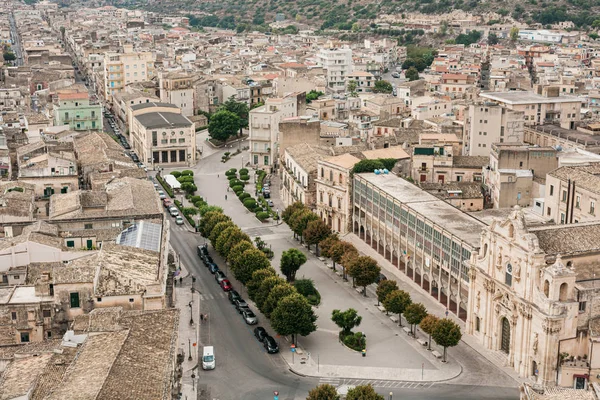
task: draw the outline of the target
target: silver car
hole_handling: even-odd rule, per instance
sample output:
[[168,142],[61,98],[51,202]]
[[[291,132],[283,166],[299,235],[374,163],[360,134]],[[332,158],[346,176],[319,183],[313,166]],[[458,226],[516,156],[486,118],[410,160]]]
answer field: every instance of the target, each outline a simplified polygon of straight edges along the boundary
[[175,206],[173,206],[169,208],[169,212],[171,216],[175,217],[179,216],[179,211],[177,207]]
[[251,325],[257,324],[258,320],[257,316],[250,310],[246,311],[243,311],[242,314],[243,317],[246,323],[246,324]]

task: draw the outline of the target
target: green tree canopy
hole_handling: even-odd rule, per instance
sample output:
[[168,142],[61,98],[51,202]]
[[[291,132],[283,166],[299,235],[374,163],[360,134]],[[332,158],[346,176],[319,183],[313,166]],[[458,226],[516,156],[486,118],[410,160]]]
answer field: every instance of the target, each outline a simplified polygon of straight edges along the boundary
[[431,350],[431,342],[432,334],[439,321],[438,317],[432,314],[428,314],[420,323],[419,325],[423,331],[429,335],[428,346],[428,350]]
[[254,301],[257,294],[263,281],[267,278],[272,277],[276,277],[276,271],[272,268],[261,269],[253,272],[251,280],[247,283],[247,289],[249,298]]
[[415,325],[420,324],[423,319],[428,315],[425,306],[421,303],[412,303],[406,307],[405,312],[404,310],[404,315],[407,321],[411,326],[411,331],[413,336],[416,336],[416,329]]
[[272,290],[277,286],[282,285],[286,283],[283,279],[278,276],[267,276],[262,282],[253,299],[258,308],[262,311],[264,304],[268,298]]
[[370,385],[359,385],[349,390],[346,396],[346,400],[385,400],[384,396],[377,394],[373,387],[369,384]]
[[255,248],[247,250],[242,254],[242,262],[238,264],[234,270],[234,275],[242,284],[246,284],[251,278],[254,271],[270,267],[270,263],[269,260],[263,252]]
[[414,81],[419,79],[419,73],[417,69],[413,66],[412,66],[406,70],[405,77],[410,81]]
[[219,235],[225,230],[231,227],[236,227],[236,226],[231,220],[227,220],[218,223],[214,226],[209,236],[209,242],[210,240],[212,246],[216,249],[216,242]]
[[218,111],[212,115],[208,128],[209,134],[212,138],[224,142],[230,137],[236,135],[241,128],[241,122],[239,117],[235,114],[227,110],[223,109]]
[[320,96],[324,95],[324,93],[320,91],[312,90],[310,92],[306,94],[306,97],[307,103],[311,103],[312,101],[317,100]]
[[288,282],[292,282],[295,280],[296,274],[299,269],[307,260],[306,256],[299,250],[294,248],[290,249],[282,253],[280,268],[281,272],[285,275]]
[[472,30],[467,34],[460,34],[455,38],[455,42],[458,44],[462,44],[466,46],[470,46],[470,45],[479,41],[481,37],[481,32],[476,30]]
[[237,229],[233,230],[228,237],[226,237],[223,243],[219,246],[219,238],[217,241],[217,250],[221,256],[227,259],[230,252],[236,245],[240,243],[245,241],[250,242],[250,237],[240,229],[236,227]]
[[357,173],[372,172],[377,169],[384,169],[385,167],[381,161],[377,159],[364,159],[355,164],[352,170],[353,173]]
[[374,93],[392,93],[393,89],[393,87],[391,83],[387,81],[383,80],[379,80],[375,82],[375,84],[373,90]]
[[230,250],[227,256],[227,260],[231,266],[232,270],[234,269],[241,260],[241,257],[245,251],[253,248],[254,247],[250,241],[243,240],[233,246]]
[[401,319],[401,315],[405,310],[408,305],[412,303],[412,301],[409,294],[402,290],[396,290],[388,294],[383,304],[387,311],[398,314],[399,324],[402,327]]
[[240,228],[234,225],[220,232],[217,237],[215,244],[215,248],[218,253],[225,258],[227,254],[223,252],[226,250],[224,248],[229,238],[237,232],[241,232]]
[[357,91],[356,93],[357,86],[357,82],[353,79],[351,80],[349,80],[347,85],[347,89],[350,94],[350,96],[355,97],[357,96]]
[[3,52],[3,59],[6,61],[12,61],[16,60],[16,55],[11,51],[7,51]]
[[348,242],[339,240],[331,248],[329,251],[329,255],[332,260],[334,264],[334,270],[335,268],[335,262],[340,263],[345,255],[352,257],[358,257],[358,251],[355,246]]
[[290,220],[293,215],[298,211],[306,208],[303,203],[299,202],[294,202],[283,210],[282,214],[281,218],[282,216],[283,221],[290,225]]
[[303,234],[308,225],[309,222],[319,219],[317,215],[308,209],[304,209],[296,211],[290,218],[288,226],[289,225],[293,232],[301,238],[301,243],[303,243]]
[[519,34],[519,28],[515,27],[512,27],[509,34],[510,39],[512,42],[516,42],[518,40]]
[[398,290],[397,282],[394,280],[381,280],[378,285],[376,290],[376,294],[378,299],[378,304],[379,302],[383,303],[385,300],[388,294],[396,290]]
[[499,40],[497,35],[496,34],[492,32],[493,33],[489,33],[488,37],[488,41],[487,39],[489,45],[494,45],[498,44]]
[[341,311],[337,309],[332,311],[332,320],[336,325],[342,329],[342,335],[345,336],[350,335],[352,328],[359,326],[362,320],[362,317],[358,315],[357,310],[350,308],[345,311]]
[[199,224],[199,229],[202,235],[207,238],[209,237],[215,225],[220,222],[229,221],[230,217],[217,210],[216,210],[205,213]]
[[356,285],[363,287],[363,294],[367,295],[366,294],[366,286],[367,286],[375,282],[378,277],[380,273],[380,268],[377,263],[374,259],[368,256],[359,256],[351,265],[348,272],[352,276],[354,280]]
[[331,257],[331,255],[330,251],[332,247],[340,241],[338,236],[336,234],[332,234],[320,243],[321,251],[321,255],[325,257]]
[[462,336],[460,328],[456,323],[449,319],[445,318],[438,321],[432,333],[432,337],[438,345],[443,346],[444,349],[443,358],[444,363],[446,360],[447,347],[453,347],[457,345],[460,341]]
[[292,335],[292,342],[296,344],[295,337],[297,335],[307,336],[318,328],[315,323],[317,318],[306,298],[299,294],[293,294],[281,300],[275,309],[271,314],[271,325],[275,332],[283,336]]
[[321,384],[310,390],[308,396],[305,400],[339,400],[339,396],[337,393],[337,389],[333,386],[329,384]]
[[277,306],[280,300],[290,295],[297,293],[295,287],[287,283],[282,283],[273,287],[265,300],[262,304],[261,312],[268,318],[270,318],[271,313]]
[[226,101],[220,106],[219,110],[225,110],[237,115],[240,121],[240,128],[248,128],[249,108],[246,102],[240,102],[236,101],[234,96],[230,96],[227,101]]
[[309,222],[308,223],[306,228],[303,232],[303,236],[308,245],[310,251],[310,245],[316,245],[316,255],[319,256],[319,243],[327,238],[331,234],[331,230],[328,225],[319,218]]

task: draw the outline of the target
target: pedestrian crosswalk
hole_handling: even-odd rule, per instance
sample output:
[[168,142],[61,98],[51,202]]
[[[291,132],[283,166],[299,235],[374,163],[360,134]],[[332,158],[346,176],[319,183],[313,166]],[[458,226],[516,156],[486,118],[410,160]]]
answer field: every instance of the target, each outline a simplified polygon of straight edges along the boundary
[[329,378],[328,378],[320,378],[320,384],[329,384],[333,386],[340,386],[344,385],[349,386],[367,385],[369,384],[377,388],[395,388],[418,389],[426,389],[431,388],[434,384],[434,382],[425,382],[403,381],[378,380],[364,379]]
[[217,293],[216,295],[210,294],[202,294],[202,292],[199,296],[201,301],[202,300],[209,300],[222,299],[227,298],[227,294],[223,292],[224,293]]

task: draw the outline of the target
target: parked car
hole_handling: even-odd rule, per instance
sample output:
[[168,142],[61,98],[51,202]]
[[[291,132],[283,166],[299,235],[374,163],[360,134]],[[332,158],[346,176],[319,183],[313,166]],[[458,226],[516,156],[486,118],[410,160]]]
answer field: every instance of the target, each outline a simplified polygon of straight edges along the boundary
[[184,223],[184,221],[182,217],[181,216],[177,216],[175,219],[175,223],[178,225],[183,225]]
[[269,199],[270,197],[270,191],[266,190],[264,191],[263,192],[263,196],[265,199]]
[[240,297],[234,301],[234,304],[238,312],[240,307],[244,308],[248,308],[248,305],[243,298]]
[[212,261],[209,265],[209,271],[213,274],[215,274],[219,269],[217,265],[213,262]]
[[400,78],[400,74],[397,72],[395,72],[390,75],[394,78]]
[[387,280],[387,278],[384,274],[380,273],[378,277],[376,278],[375,283],[377,283],[377,284],[381,281]]
[[207,254],[202,259],[206,267],[209,267],[211,263],[212,264],[214,263],[212,258],[211,256]]
[[267,199],[267,203],[270,207],[274,207],[274,205],[273,201],[269,199],[268,201]]
[[259,326],[260,327],[256,327],[253,331],[255,336],[259,342],[263,342],[266,337],[269,336],[267,332],[264,328]]
[[197,247],[197,252],[198,256],[202,259],[204,259],[205,256],[209,254],[208,253],[207,245],[205,244]]
[[223,279],[220,283],[221,288],[226,292],[231,291],[233,288],[229,280],[227,279]]
[[164,200],[162,199],[166,199],[166,197],[165,193],[161,190],[158,191],[159,199]]
[[160,186],[158,183],[155,183],[153,184],[156,190],[159,190]]
[[168,209],[170,209],[173,205],[173,203],[171,199],[165,198],[163,200],[163,206]]
[[179,211],[177,207],[176,206],[172,206],[168,209],[171,216],[175,217],[179,215]]
[[246,311],[243,311],[242,314],[243,317],[246,323],[246,324],[251,325],[257,324],[258,320],[257,316],[250,310]]
[[250,309],[248,305],[244,306],[240,306],[238,309],[238,311],[241,315],[242,314],[247,311],[250,311]]
[[278,344],[277,343],[273,337],[269,336],[267,336],[263,341],[265,349],[266,349],[268,353],[273,354],[279,352]]
[[233,290],[230,290],[228,294],[229,301],[233,304],[235,304],[235,302],[237,299],[241,299],[241,297],[237,291]]
[[[131,157],[132,159],[135,163],[139,162],[139,158],[135,153],[131,153]],[[127,148],[126,145],[125,147]]]
[[227,278],[224,272],[219,270],[215,272],[215,279],[220,285],[221,281],[222,281]]

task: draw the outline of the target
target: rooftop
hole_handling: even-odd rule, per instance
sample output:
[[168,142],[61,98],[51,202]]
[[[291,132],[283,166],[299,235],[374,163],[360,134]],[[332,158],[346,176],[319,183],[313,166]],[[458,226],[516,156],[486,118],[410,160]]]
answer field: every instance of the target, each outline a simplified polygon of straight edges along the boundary
[[153,107],[170,108],[177,109],[179,108],[175,105],[170,103],[158,102],[145,102],[147,103],[143,103],[132,105],[131,108],[134,111]]
[[600,135],[594,135],[572,129],[566,129],[556,125],[535,125],[531,126],[525,126],[525,129],[533,130],[540,133],[552,136],[581,145],[590,146],[600,146]]
[[317,162],[331,155],[327,148],[316,146],[312,146],[306,143],[302,143],[287,148],[285,151],[290,157],[308,173],[317,170]]
[[454,156],[452,163],[453,167],[472,168],[481,168],[487,166],[489,163],[489,157],[485,156]]
[[190,127],[193,123],[187,118],[181,114],[166,112],[153,112],[135,116],[135,117],[145,128],[150,129],[165,128],[167,129],[185,127]]
[[348,153],[347,153],[325,159],[324,161],[331,164],[342,167],[342,168],[351,169],[354,165],[360,161],[360,159]]
[[578,97],[570,96],[546,97],[530,91],[509,91],[507,92],[484,92],[480,93],[480,96],[494,101],[513,105],[547,103],[563,103],[576,102],[581,103],[582,100]]
[[575,183],[576,187],[589,191],[593,193],[600,194],[600,163],[592,163],[588,165],[578,166],[569,166],[561,167],[548,173],[549,176],[555,177],[564,182],[568,181],[569,179]]
[[559,254],[563,257],[585,253],[600,253],[600,243],[597,238],[600,237],[600,225],[595,221],[590,223],[585,223],[561,225],[550,226],[534,228],[529,229],[529,232],[534,233],[538,238],[540,248],[548,255],[555,255]]
[[358,176],[409,207],[426,219],[443,228],[455,236],[461,239],[474,248],[478,248],[480,243],[480,235],[485,226],[482,222],[459,210],[444,201],[439,199],[407,181],[394,175],[386,174],[363,173],[356,176]]

